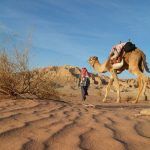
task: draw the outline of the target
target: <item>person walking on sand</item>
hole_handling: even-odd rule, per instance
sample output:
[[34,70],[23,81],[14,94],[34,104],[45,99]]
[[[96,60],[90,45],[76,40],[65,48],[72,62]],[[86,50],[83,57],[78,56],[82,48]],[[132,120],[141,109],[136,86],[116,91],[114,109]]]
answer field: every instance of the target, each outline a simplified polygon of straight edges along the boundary
[[81,70],[81,74],[80,74],[78,86],[82,87],[81,88],[82,101],[83,100],[87,99],[86,98],[87,95],[88,97],[88,89],[90,85],[90,79],[88,79],[92,76],[91,75],[87,70],[86,68],[82,68]]

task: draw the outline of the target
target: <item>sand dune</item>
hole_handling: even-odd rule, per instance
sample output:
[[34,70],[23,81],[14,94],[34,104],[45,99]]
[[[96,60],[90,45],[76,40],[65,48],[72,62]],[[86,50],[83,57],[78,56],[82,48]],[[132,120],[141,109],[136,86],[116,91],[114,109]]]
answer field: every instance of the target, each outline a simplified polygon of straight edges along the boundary
[[22,100],[0,99],[0,149],[3,150],[21,150],[19,149],[26,150],[126,150],[149,150],[150,144],[150,116],[135,116],[144,108],[150,108],[150,104],[135,104],[137,105],[130,104],[126,105],[120,104],[102,104],[87,105],[87,102],[75,102],[77,103],[51,100]]

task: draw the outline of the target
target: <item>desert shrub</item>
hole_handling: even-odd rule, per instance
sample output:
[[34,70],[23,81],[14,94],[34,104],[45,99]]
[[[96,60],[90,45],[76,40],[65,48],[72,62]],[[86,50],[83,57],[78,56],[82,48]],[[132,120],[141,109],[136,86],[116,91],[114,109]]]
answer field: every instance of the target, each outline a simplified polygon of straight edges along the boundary
[[45,99],[54,98],[59,98],[58,93],[56,90],[57,85],[54,81],[50,80],[47,76],[46,77],[44,72],[40,72],[37,70],[35,70],[31,72],[32,77],[30,81],[30,85],[29,90],[31,94],[35,95],[39,98]]
[[0,91],[6,94],[14,96],[18,94],[23,92],[26,88],[25,86],[26,80],[27,72],[25,72],[26,68],[24,63],[22,62],[25,60],[21,60],[21,62],[20,62],[9,57],[5,51],[4,51],[0,53],[0,85]]
[[25,94],[35,95],[38,98],[46,98],[48,99],[52,97],[57,97],[58,94],[55,89],[56,84],[52,81],[45,78],[44,73],[40,73],[37,69],[37,71],[31,71],[29,70],[28,59],[28,53],[26,50],[22,52],[20,52],[17,50],[15,50],[15,53],[13,57],[10,57],[6,51],[4,51],[0,52],[0,93],[7,94],[7,95],[14,96],[25,97]]

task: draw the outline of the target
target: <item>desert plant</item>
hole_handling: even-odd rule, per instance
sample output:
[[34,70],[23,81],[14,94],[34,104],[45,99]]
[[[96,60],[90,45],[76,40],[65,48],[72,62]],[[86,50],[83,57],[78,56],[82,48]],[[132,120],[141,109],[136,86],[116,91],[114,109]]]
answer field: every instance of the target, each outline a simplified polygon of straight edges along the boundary
[[30,81],[30,83],[29,90],[31,94],[35,95],[39,98],[40,98],[44,99],[42,98],[48,99],[53,97],[55,98],[59,98],[58,93],[56,90],[56,83],[48,78],[49,77],[45,76],[45,72],[40,72],[37,70],[35,70],[31,72],[32,77]]
[[37,69],[37,71],[31,71],[29,70],[28,59],[28,51],[26,50],[19,52],[16,48],[14,57],[10,57],[9,54],[5,51],[0,52],[0,93],[6,94],[12,96],[19,96],[24,97],[24,94],[28,93],[29,94],[36,95],[36,97],[41,98],[47,98],[56,97],[58,94],[55,89],[55,83],[52,81],[45,78],[44,73],[40,73]]

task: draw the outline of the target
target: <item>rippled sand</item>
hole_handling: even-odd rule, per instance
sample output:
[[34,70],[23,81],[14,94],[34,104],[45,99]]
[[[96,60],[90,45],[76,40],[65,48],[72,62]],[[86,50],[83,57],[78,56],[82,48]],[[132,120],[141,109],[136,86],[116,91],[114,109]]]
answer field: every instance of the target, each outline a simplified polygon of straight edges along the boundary
[[150,150],[150,116],[141,116],[137,117],[136,114],[138,114],[141,109],[150,107],[150,104],[112,104],[110,103],[106,104],[102,104],[89,105],[84,102],[68,102],[52,100],[23,100],[1,99],[0,102],[0,150],[48,150],[115,150]]

